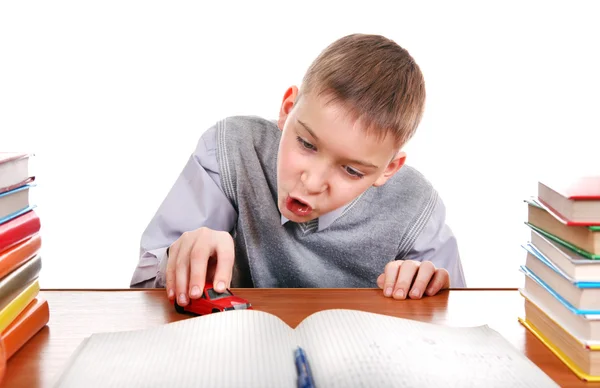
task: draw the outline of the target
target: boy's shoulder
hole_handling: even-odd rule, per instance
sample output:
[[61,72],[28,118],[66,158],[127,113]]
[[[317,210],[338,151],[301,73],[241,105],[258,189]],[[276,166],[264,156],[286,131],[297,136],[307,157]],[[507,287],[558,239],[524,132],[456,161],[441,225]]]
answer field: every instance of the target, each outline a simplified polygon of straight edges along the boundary
[[219,122],[217,126],[218,127],[234,136],[254,136],[252,137],[263,135],[263,133],[271,133],[271,134],[279,132],[276,120],[270,120],[259,116],[249,115],[240,115],[236,116],[230,116],[226,117]]
[[257,116],[230,116],[223,119],[216,124],[216,140],[218,151],[218,160],[220,164],[235,165],[247,163],[251,159],[257,159],[262,168],[267,168],[268,164],[270,170],[275,168],[275,162],[281,136],[281,132],[278,127],[276,120],[270,120]]
[[413,190],[417,187],[424,191],[430,192],[434,192],[435,190],[432,183],[415,167],[406,164],[387,182],[383,186],[390,185],[387,187],[393,188],[393,191],[399,193],[405,193]]
[[408,165],[404,165],[396,174],[380,187],[373,187],[369,189],[368,202],[377,205],[378,212],[389,215],[391,213],[399,214],[399,218],[412,217],[412,212],[416,212],[416,214],[430,214],[433,209],[437,206],[439,195],[431,182],[419,171],[415,167]]
[[216,139],[219,149],[229,154],[229,161],[239,158],[245,159],[251,155],[255,155],[259,159],[265,161],[276,157],[277,152],[281,136],[281,132],[278,127],[276,120],[270,120],[257,116],[229,116],[217,123],[217,130]]

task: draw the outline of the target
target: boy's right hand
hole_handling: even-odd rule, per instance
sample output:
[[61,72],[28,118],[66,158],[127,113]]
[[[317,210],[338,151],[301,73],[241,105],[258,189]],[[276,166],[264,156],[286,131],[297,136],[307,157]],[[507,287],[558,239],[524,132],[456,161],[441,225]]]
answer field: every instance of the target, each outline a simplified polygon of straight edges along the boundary
[[229,233],[202,227],[193,231],[186,232],[170,246],[166,271],[166,288],[168,297],[172,302],[177,295],[177,303],[182,306],[186,306],[190,298],[195,299],[199,298],[204,291],[205,282],[212,280],[215,291],[222,292],[229,288],[231,280],[235,254],[233,239]]

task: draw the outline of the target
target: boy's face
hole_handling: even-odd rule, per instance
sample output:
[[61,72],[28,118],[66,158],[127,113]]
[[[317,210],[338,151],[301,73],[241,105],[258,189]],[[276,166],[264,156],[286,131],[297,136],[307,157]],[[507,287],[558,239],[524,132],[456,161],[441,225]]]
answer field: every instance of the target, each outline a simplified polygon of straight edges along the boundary
[[298,91],[295,86],[286,91],[280,112],[278,126],[283,132],[279,147],[277,168],[278,206],[282,215],[293,222],[306,222],[346,205],[370,187],[384,184],[403,164],[406,156],[404,152],[399,152],[390,137],[380,141],[374,136],[368,136],[358,120],[353,120],[348,112],[341,104],[335,103],[325,105],[326,98],[304,94],[296,101]]

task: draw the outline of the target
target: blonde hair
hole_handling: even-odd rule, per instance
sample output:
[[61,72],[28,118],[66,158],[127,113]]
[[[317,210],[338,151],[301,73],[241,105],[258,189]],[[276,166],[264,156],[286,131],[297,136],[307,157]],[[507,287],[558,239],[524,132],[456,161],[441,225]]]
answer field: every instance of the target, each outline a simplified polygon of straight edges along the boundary
[[312,63],[303,78],[300,95],[309,94],[328,97],[327,103],[336,102],[342,103],[356,119],[361,121],[368,133],[374,133],[380,140],[390,134],[399,147],[405,144],[414,134],[423,114],[426,94],[424,79],[419,67],[409,53],[392,40],[379,35],[353,34],[337,40],[324,49]]

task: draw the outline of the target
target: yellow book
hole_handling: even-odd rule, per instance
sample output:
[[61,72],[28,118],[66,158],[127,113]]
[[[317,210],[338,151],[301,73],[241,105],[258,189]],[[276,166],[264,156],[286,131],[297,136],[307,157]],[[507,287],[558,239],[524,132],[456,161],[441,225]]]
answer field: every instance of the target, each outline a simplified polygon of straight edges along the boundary
[[19,294],[7,305],[0,311],[0,332],[3,332],[13,321],[36,297],[39,294],[40,288],[38,279],[36,279]]
[[586,373],[582,370],[569,358],[554,344],[545,336],[532,324],[528,320],[519,317],[518,319],[521,324],[525,327],[536,337],[570,369],[576,375],[581,379],[586,381],[593,382],[600,382],[600,376],[591,375]]

